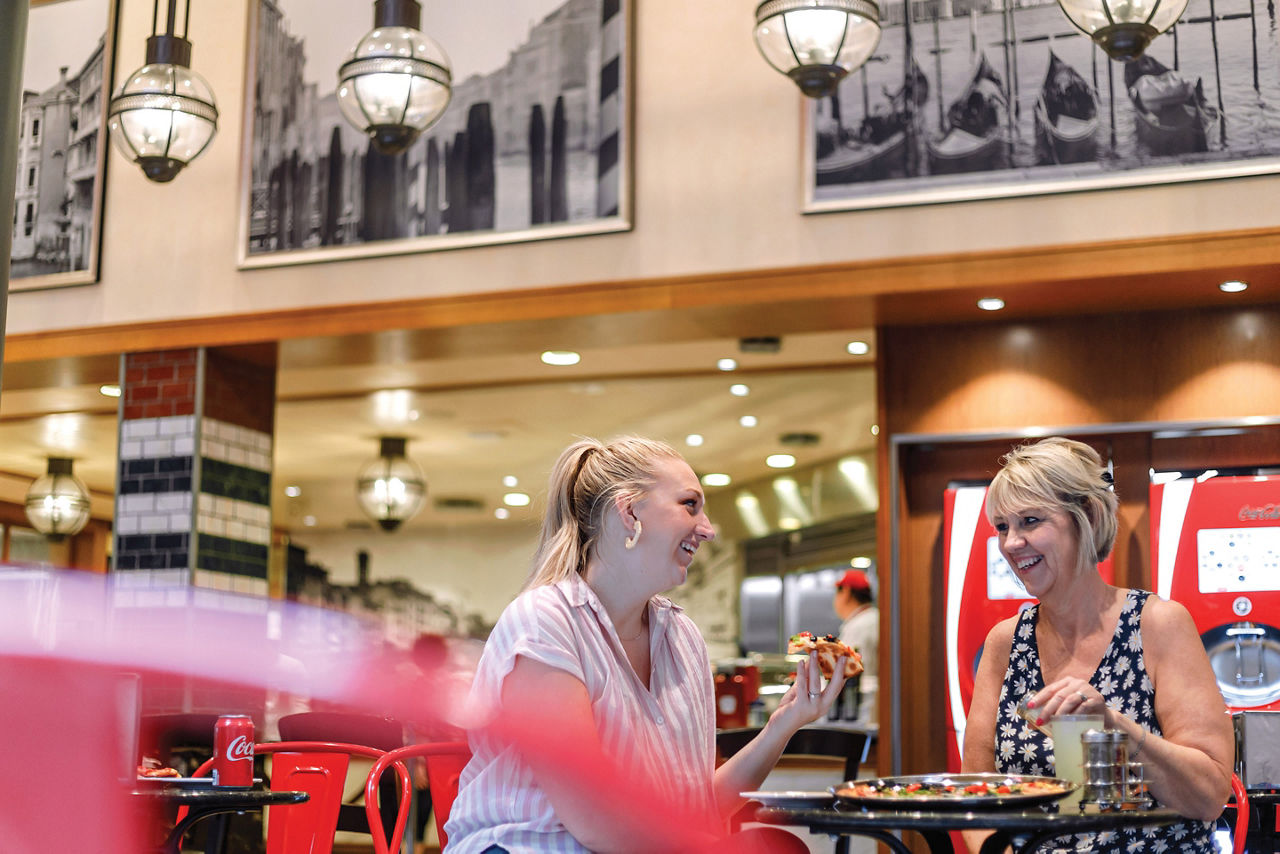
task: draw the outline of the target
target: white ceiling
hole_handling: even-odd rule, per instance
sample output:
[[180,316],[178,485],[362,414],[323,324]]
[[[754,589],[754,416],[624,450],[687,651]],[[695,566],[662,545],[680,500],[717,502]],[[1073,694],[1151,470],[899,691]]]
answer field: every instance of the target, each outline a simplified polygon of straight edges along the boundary
[[[498,346],[485,353],[422,353],[412,333],[389,332],[363,338],[358,349],[342,339],[311,339],[281,343],[273,486],[275,525],[299,531],[310,516],[318,529],[336,529],[363,521],[354,497],[354,477],[363,463],[376,456],[379,435],[406,435],[409,454],[425,471],[429,484],[428,507],[407,525],[414,527],[504,524],[492,512],[502,504],[503,476],[513,475],[536,500],[530,508],[511,508],[512,520],[539,513],[537,498],[558,452],[579,434],[603,438],[631,432],[675,443],[698,472],[725,472],[740,484],[766,475],[765,456],[785,449],[803,467],[874,447],[874,342],[870,329],[785,335],[778,353],[742,353],[733,338],[582,349],[578,366],[556,368],[541,364],[538,352]],[[110,517],[116,465],[116,402],[99,394],[98,385],[115,377],[115,357],[64,364],[64,360],[6,371],[0,402],[0,498],[17,502],[52,454],[74,457],[76,472],[95,494],[95,515]],[[778,438],[789,432],[816,432],[821,440],[810,447],[784,448]],[[439,509],[434,502],[440,497],[478,499],[483,510]],[[871,354],[851,357],[845,348],[851,339],[869,342]],[[722,356],[738,359],[739,370],[726,374],[715,367]],[[687,447],[684,437],[694,431],[706,437],[702,447]],[[728,391],[734,382],[747,383],[751,394],[739,398]],[[756,415],[759,425],[748,430],[737,423],[742,414]],[[285,486],[299,486],[300,496],[285,497]]]

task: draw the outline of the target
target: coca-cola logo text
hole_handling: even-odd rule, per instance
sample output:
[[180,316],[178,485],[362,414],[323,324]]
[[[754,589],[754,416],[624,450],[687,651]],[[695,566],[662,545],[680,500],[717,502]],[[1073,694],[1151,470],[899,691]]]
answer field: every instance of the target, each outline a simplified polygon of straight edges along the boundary
[[1259,506],[1242,505],[1238,513],[1238,519],[1242,521],[1259,520],[1271,520],[1280,519],[1280,504],[1271,503]]
[[254,755],[254,746],[252,741],[244,735],[239,735],[230,742],[226,749],[226,760],[231,761],[252,760]]

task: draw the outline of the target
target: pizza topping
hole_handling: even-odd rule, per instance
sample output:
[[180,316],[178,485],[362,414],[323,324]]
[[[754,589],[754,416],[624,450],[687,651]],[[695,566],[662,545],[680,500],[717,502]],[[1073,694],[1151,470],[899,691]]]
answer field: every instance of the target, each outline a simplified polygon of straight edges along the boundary
[[860,783],[841,789],[836,793],[847,797],[887,799],[891,798],[960,797],[993,797],[1001,795],[1044,795],[1062,793],[1067,788],[1057,781],[1028,779],[1024,780],[1012,778],[975,782],[968,785],[959,786],[945,782],[945,778],[932,782],[895,783],[889,780],[879,780],[866,783]]
[[139,777],[156,778],[174,778],[182,776],[179,771],[170,767],[147,767],[140,764],[137,768],[137,774]]

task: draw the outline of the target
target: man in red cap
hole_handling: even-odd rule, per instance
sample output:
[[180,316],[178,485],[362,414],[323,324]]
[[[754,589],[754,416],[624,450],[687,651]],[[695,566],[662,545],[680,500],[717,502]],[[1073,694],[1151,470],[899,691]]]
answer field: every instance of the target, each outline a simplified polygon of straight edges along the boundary
[[869,579],[865,572],[858,570],[848,570],[837,583],[832,606],[842,621],[838,639],[860,653],[864,669],[859,682],[861,698],[856,719],[873,724],[877,719],[878,670],[879,612],[873,601]]

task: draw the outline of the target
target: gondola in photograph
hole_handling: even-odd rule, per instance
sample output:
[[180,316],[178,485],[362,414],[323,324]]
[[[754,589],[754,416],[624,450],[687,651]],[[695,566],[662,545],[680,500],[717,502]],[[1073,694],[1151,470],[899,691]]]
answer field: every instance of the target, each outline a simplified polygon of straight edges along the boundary
[[929,82],[914,60],[911,74],[895,92],[885,87],[885,103],[865,115],[855,130],[845,128],[841,122],[838,99],[832,98],[832,119],[826,133],[820,133],[817,138],[816,184],[827,185],[905,176],[907,171],[907,155],[911,138],[918,138],[919,130],[918,120],[920,107],[929,97]]
[[1037,162],[1043,165],[1088,162],[1096,157],[1099,123],[1098,97],[1092,86],[1071,66],[1050,49],[1048,53],[1049,62],[1043,85],[1036,99],[1034,110]]
[[1009,163],[1009,139],[1006,131],[1009,103],[1001,76],[989,63],[984,52],[964,90],[948,107],[945,124],[940,135],[926,140],[930,174],[947,174],[1006,168]]
[[1208,128],[1219,116],[1218,110],[1206,101],[1202,78],[1197,78],[1194,85],[1177,71],[1168,68],[1151,56],[1145,54],[1133,62],[1126,64],[1124,70],[1125,86],[1133,106],[1138,140],[1153,155],[1175,155],[1208,151]]

